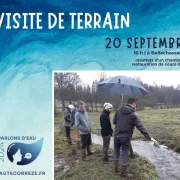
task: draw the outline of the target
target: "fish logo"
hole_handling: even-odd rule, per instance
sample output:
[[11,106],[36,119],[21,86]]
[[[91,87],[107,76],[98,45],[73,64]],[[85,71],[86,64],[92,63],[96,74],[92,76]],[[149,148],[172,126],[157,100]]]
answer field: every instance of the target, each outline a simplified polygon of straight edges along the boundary
[[43,144],[43,138],[40,139],[40,140],[36,142],[31,144],[19,143],[14,143],[10,144],[7,150],[7,154],[8,158],[13,164],[20,165],[27,165],[33,162],[39,155],[41,151]]

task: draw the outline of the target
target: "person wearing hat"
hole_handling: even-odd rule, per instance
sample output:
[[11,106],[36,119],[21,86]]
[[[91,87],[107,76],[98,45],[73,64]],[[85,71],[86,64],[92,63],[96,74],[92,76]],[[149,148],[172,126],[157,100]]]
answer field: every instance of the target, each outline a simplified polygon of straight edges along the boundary
[[108,152],[110,141],[111,135],[112,137],[113,131],[111,126],[110,117],[110,113],[111,113],[113,109],[113,105],[109,103],[104,103],[104,109],[101,115],[100,116],[101,133],[101,134],[103,138],[103,158],[106,163],[108,160]]
[[67,141],[68,145],[72,145],[72,140],[70,135],[71,121],[71,112],[74,107],[73,105],[69,105],[65,107],[67,108],[66,109],[64,113],[64,126],[65,128]]

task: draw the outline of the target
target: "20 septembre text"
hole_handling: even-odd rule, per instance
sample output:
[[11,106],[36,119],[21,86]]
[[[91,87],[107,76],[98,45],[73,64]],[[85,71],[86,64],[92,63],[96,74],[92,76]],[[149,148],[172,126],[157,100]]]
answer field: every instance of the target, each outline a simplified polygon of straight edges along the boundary
[[116,38],[112,38],[108,37],[106,39],[106,48],[120,48],[122,45],[127,47],[128,48],[140,49],[145,48],[152,48],[156,49],[157,48],[180,48],[180,37],[145,37],[130,37],[126,39],[121,40],[121,39],[117,37]]

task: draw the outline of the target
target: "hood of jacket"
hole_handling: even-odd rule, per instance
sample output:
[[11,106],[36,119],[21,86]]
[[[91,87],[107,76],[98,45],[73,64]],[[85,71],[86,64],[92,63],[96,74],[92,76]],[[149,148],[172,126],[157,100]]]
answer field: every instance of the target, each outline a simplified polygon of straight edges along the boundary
[[85,110],[81,110],[77,109],[78,112],[84,114],[85,112]]
[[129,105],[125,106],[120,108],[120,112],[125,115],[130,114],[134,112],[134,108]]
[[106,110],[105,110],[102,112],[109,116],[110,114],[110,112]]

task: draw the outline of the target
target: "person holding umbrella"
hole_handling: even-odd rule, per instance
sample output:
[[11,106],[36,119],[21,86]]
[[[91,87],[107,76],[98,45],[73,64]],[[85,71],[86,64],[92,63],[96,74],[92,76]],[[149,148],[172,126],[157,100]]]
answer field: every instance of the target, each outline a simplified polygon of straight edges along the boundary
[[148,132],[144,126],[143,125],[140,119],[136,113],[135,114],[136,102],[134,98],[129,98],[126,106],[122,107],[116,111],[113,121],[114,125],[115,123],[114,140],[114,152],[115,168],[115,172],[118,172],[119,157],[120,153],[120,148],[122,148],[121,170],[121,172],[122,176],[126,176],[126,172],[128,159],[128,156],[130,148],[130,142],[132,138],[134,127],[136,127],[150,142],[151,140],[151,138]]
[[101,133],[101,134],[103,138],[103,147],[104,161],[107,162],[108,160],[108,152],[110,141],[111,135],[112,137],[113,131],[111,126],[110,117],[110,113],[111,113],[113,109],[113,105],[109,103],[104,103],[104,109],[101,115],[100,116]]

